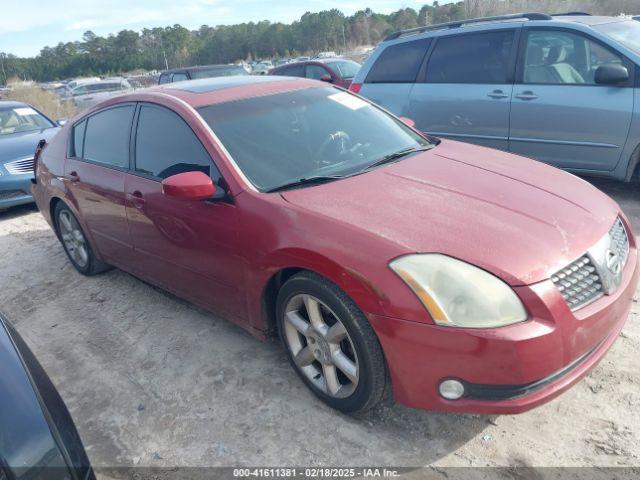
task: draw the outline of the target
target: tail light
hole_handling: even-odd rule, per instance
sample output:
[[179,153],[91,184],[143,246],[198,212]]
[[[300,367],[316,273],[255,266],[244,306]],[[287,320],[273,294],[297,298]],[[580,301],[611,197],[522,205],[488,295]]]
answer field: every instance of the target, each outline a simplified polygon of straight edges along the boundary
[[349,90],[354,93],[358,94],[362,86],[362,83],[351,83],[349,87]]

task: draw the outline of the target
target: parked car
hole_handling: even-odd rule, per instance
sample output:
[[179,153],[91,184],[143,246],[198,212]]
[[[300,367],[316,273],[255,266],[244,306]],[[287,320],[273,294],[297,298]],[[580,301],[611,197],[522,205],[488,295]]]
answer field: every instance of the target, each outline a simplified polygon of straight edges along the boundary
[[303,77],[319,80],[334,84],[344,88],[348,88],[361,66],[360,64],[351,60],[339,58],[327,58],[289,64],[269,71],[269,75],[273,75]]
[[333,58],[337,57],[337,54],[333,51],[325,51],[323,52],[319,52],[314,58],[318,59],[329,58]]
[[78,433],[69,412],[51,381],[25,342],[4,316],[0,313],[0,364],[3,370],[0,379],[0,478],[4,480],[94,480],[95,476]]
[[188,80],[206,78],[240,75],[248,75],[248,73],[242,65],[209,65],[207,66],[200,66],[169,70],[162,72],[159,78],[159,84],[169,83]]
[[445,411],[516,413],[544,403],[576,383],[603,357],[625,324],[638,280],[637,245],[628,222],[616,203],[587,182],[547,165],[504,152],[447,140],[431,140],[374,104],[337,87],[308,79],[268,76],[201,80],[159,87],[103,102],[65,126],[40,156],[33,193],[40,210],[58,236],[72,264],[82,274],[93,275],[113,265],[229,319],[261,338],[278,331],[293,367],[317,397],[341,411],[361,411],[378,403],[390,387],[397,402],[413,407]]
[[251,74],[254,75],[267,75],[269,71],[273,68],[273,66],[272,62],[268,61],[261,61],[253,67]]
[[0,101],[0,211],[10,207],[33,202],[30,190],[31,180],[34,176],[34,153],[40,140],[49,140],[59,131],[59,125],[30,105],[21,102],[9,101]]
[[99,77],[86,77],[84,78],[79,78],[71,80],[67,82],[67,86],[71,89],[73,89],[81,85],[98,82],[101,80]]
[[640,106],[633,98],[638,95],[636,79],[640,68],[640,24],[627,18],[589,16],[585,14],[554,16],[532,13],[456,22],[393,33],[379,45],[357,74],[351,89],[398,114],[412,117],[420,130],[435,135],[493,147],[534,158],[574,172],[631,180],[640,158]]
[[85,83],[74,88],[71,92],[71,97],[76,107],[81,110],[88,108],[108,98],[114,97],[133,90],[129,82],[123,78],[112,78],[91,83]]

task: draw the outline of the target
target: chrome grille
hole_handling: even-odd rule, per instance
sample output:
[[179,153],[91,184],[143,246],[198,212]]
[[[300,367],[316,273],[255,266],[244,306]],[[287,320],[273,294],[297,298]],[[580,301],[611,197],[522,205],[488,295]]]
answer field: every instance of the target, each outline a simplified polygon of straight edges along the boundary
[[603,293],[601,282],[598,274],[588,255],[585,255],[567,266],[553,275],[551,279],[560,292],[567,303],[572,310],[576,309],[600,297]]
[[607,234],[600,239],[591,249],[578,259],[554,274],[551,279],[560,292],[570,308],[575,310],[591,302],[605,294],[609,295],[615,292],[620,284],[629,253],[629,239],[625,228],[620,218],[617,218]]
[[34,167],[34,158],[27,158],[25,159],[20,159],[5,163],[4,166],[9,173],[16,175],[22,174],[33,173]]
[[622,221],[618,218],[609,232],[611,239],[611,249],[620,257],[623,269],[626,264],[629,251],[629,243],[627,234]]

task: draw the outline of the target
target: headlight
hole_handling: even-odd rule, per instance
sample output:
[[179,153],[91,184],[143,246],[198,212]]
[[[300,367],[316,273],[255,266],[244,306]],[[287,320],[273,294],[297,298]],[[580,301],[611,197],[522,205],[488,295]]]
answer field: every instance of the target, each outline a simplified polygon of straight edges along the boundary
[[493,275],[479,268],[459,260],[440,254],[414,254],[401,257],[393,261],[389,265],[415,293],[427,309],[436,324],[444,326],[453,326],[469,328],[488,328],[504,326],[526,320],[527,314],[521,302],[511,287]]

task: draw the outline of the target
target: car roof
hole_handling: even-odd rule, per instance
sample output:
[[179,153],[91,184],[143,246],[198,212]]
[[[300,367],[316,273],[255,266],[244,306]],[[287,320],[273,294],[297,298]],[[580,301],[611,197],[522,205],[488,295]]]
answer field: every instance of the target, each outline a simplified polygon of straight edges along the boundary
[[587,26],[628,21],[632,19],[622,16],[593,16],[589,14],[580,12],[570,12],[572,13],[550,15],[542,13],[523,13],[502,15],[493,17],[482,17],[430,25],[397,31],[387,36],[382,43],[395,40],[404,41],[417,38],[413,35],[436,36],[444,34],[464,33],[469,26],[480,31],[493,28],[497,25],[509,25],[515,22],[522,24],[528,21],[535,22],[535,26],[552,26],[560,24],[581,24]]
[[[326,83],[304,78],[291,77],[239,75],[235,76],[217,77],[170,83],[159,85],[140,91],[139,96],[143,98],[149,95],[168,95],[181,100],[196,108],[202,106],[215,104],[265,95],[280,93],[308,88],[328,87]],[[136,93],[125,96],[129,99],[135,101]]]
[[1,100],[0,103],[0,109],[7,109],[23,107],[27,107],[31,106],[26,103],[17,101]]
[[180,68],[176,68],[162,71],[161,74],[165,74],[172,73],[188,71],[198,71],[208,69],[219,69],[233,67],[239,68],[243,68],[242,66],[233,64],[211,64],[213,65],[195,66]]

